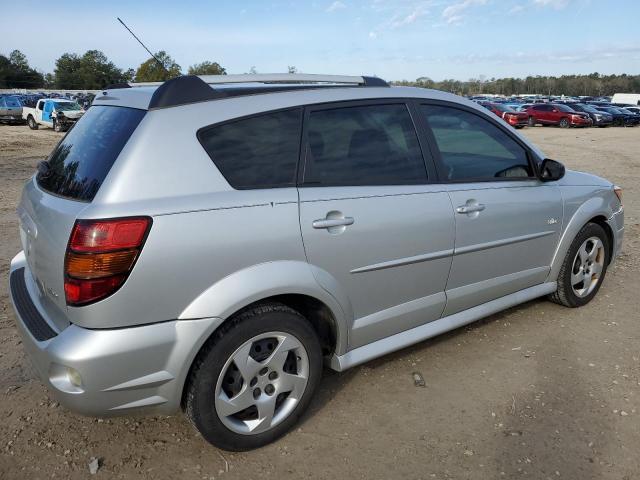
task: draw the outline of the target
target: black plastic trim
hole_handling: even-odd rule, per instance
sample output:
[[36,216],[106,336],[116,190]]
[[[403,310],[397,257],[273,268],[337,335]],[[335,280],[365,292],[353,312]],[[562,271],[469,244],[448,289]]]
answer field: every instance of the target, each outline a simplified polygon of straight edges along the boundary
[[390,85],[384,80],[380,78],[376,77],[367,76],[363,76],[364,84],[365,87],[390,87]]
[[57,334],[49,325],[37,309],[32,300],[26,286],[25,277],[25,268],[20,268],[13,271],[10,276],[10,289],[14,304],[21,319],[29,331],[37,341],[46,341],[57,336]]
[[227,97],[224,93],[215,90],[205,82],[197,76],[188,75],[178,77],[165,82],[157,88],[153,94],[148,107],[150,110],[206,101],[218,99]]
[[127,83],[115,83],[107,86],[104,90],[122,89],[127,88],[133,88]]

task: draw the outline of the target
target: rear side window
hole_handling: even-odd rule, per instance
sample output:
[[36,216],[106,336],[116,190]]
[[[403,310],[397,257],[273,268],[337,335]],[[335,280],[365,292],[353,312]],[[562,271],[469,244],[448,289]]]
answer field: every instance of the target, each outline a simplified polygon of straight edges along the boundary
[[424,183],[428,180],[414,125],[405,104],[392,105],[372,105],[312,111],[309,116],[308,125],[308,141],[305,167],[304,182],[308,186],[373,185],[396,185]]
[[38,173],[37,180],[39,186],[45,190],[57,195],[83,201],[91,201],[94,197],[122,149],[145,114],[144,110],[121,107],[101,106],[92,106],[73,127],[57,146],[48,158],[49,169],[46,174]]
[[529,177],[533,175],[525,149],[502,130],[486,119],[478,115],[456,108],[431,105],[422,105],[421,109],[434,135],[441,158],[441,169],[446,179],[454,181],[484,181],[507,177],[518,178]]
[[233,188],[242,189],[274,188],[295,186],[300,143],[302,119],[302,109],[295,109],[260,115],[206,128],[197,133],[199,140],[221,173]]

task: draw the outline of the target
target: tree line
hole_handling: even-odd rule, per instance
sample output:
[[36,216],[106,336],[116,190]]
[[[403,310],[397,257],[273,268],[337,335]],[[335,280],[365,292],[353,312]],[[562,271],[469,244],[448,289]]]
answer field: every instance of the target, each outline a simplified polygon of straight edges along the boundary
[[[158,52],[135,69],[120,69],[99,50],[89,50],[81,55],[74,53],[65,53],[56,60],[53,73],[44,74],[31,67],[25,55],[18,50],[14,50],[7,56],[0,54],[0,88],[48,88],[86,90],[101,89],[110,84],[135,81],[140,82],[150,82],[163,81],[183,75],[182,67],[165,51]],[[609,96],[617,92],[640,93],[640,75],[602,75],[597,72],[587,75],[537,76],[529,76],[525,78],[495,78],[487,79],[483,77],[466,81],[450,79],[435,81],[427,77],[421,77],[413,81],[404,80],[392,83],[398,85],[408,85],[441,90],[463,95],[484,94],[520,95],[525,94],[565,95],[574,96]],[[186,74],[203,75],[227,74],[226,69],[215,61],[206,61],[188,67]],[[297,73],[296,67],[288,66],[289,73]],[[251,67],[249,74],[257,72],[255,67]]]
[[597,72],[585,75],[541,76],[528,76],[524,78],[493,78],[489,79],[481,78],[462,81],[451,79],[440,81],[435,81],[427,77],[421,77],[413,81],[404,80],[392,83],[398,85],[413,86],[436,89],[450,92],[460,95],[471,95],[494,94],[507,96],[529,94],[580,96],[610,96],[617,92],[632,93],[640,93],[640,75],[602,75]]
[[[100,50],[89,50],[81,55],[74,53],[65,53],[56,60],[53,73],[43,74],[30,67],[26,56],[18,50],[14,50],[7,56],[0,54],[0,88],[21,88],[30,89],[45,88],[75,90],[94,90],[103,88],[111,84],[135,81],[140,82],[149,82],[164,81],[182,75],[182,69],[167,52],[161,51],[154,54],[155,58],[151,58],[143,63],[136,69],[120,69]],[[226,75],[226,69],[216,62],[204,60],[204,62],[189,66],[186,73],[196,75]]]

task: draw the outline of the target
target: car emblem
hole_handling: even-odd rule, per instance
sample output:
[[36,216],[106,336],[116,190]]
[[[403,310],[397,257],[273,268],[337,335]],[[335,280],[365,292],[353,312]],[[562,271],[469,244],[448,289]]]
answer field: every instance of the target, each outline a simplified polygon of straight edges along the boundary
[[547,220],[547,223],[550,225],[557,224],[558,222],[559,221],[555,218],[551,218]]

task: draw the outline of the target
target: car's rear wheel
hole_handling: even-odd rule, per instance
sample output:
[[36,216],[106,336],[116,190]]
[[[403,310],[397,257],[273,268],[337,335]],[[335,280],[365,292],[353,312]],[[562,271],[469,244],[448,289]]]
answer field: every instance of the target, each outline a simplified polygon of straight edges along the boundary
[[322,354],[317,335],[308,321],[297,312],[281,304],[269,303],[245,310],[222,326],[198,355],[191,370],[184,402],[187,416],[207,441],[222,449],[240,451],[261,447],[284,435],[296,422],[307,407],[320,380],[322,367]]
[[595,297],[604,280],[609,262],[609,239],[602,226],[595,223],[588,223],[580,231],[572,243],[565,257],[558,276],[558,290],[548,297],[556,303],[569,307],[579,307],[585,305]]
[[568,128],[570,125],[569,120],[566,118],[562,118],[559,123],[559,126],[562,128]]
[[532,116],[530,116],[528,120],[528,124],[530,127],[534,127],[536,125],[536,121],[534,117]]
[[27,123],[30,129],[35,130],[39,129],[38,128],[38,124],[36,123],[34,118],[30,115],[29,114],[27,121]]

